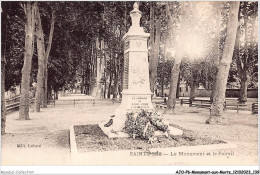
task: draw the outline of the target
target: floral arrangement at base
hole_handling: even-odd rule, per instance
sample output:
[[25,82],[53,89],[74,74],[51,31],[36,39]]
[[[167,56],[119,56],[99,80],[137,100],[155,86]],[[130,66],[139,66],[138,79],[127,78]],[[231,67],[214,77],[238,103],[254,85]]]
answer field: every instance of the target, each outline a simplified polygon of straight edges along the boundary
[[143,139],[147,140],[151,143],[155,141],[158,141],[158,139],[155,135],[155,131],[161,131],[165,133],[168,138],[169,132],[169,124],[166,123],[160,116],[157,112],[158,111],[152,111],[152,112],[142,109],[141,112],[135,112],[127,113],[127,118],[125,122],[125,126],[124,130],[129,134],[135,139],[135,137],[139,137]]

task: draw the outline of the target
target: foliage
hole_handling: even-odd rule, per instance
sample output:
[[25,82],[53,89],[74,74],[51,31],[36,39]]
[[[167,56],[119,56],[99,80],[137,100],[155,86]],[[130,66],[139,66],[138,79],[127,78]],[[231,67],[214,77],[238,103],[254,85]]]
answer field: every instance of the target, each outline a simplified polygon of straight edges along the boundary
[[238,31],[239,33],[237,38],[239,45],[237,49],[238,54],[234,54],[233,59],[237,61],[236,62],[237,78],[241,80],[241,84],[243,78],[244,80],[246,76],[250,77],[248,81],[249,81],[249,87],[253,87],[257,86],[258,78],[258,73],[257,69],[258,63],[258,48],[257,29],[258,31],[257,22],[257,17],[258,9],[257,7],[258,3],[256,2],[241,2],[240,4],[239,21],[239,29]]
[[2,52],[1,53],[5,58],[6,62],[5,66],[6,70],[5,79],[5,90],[7,91],[12,87],[20,84],[21,82],[21,71],[23,62],[24,44],[24,30],[25,20],[24,13],[20,6],[22,4],[19,2],[3,2],[1,3],[2,7],[2,12],[1,19],[2,22],[1,27],[1,39],[2,37],[1,48]]
[[[85,1],[83,2],[39,2],[39,6],[41,15],[45,41],[48,40],[50,25],[51,13],[54,9],[56,15],[53,42],[48,64],[48,84],[53,89],[60,90],[63,88],[74,87],[79,78],[84,78],[82,85],[93,85],[93,80],[96,75],[97,59],[99,56],[104,60],[104,70],[102,70],[102,82],[107,82],[112,74],[111,79],[112,87],[115,81],[117,75],[119,79],[119,85],[122,78],[124,53],[123,46],[122,37],[128,30],[131,24],[129,12],[133,9],[133,2],[128,1],[124,2],[117,1],[109,2]],[[184,79],[189,85],[191,81],[195,81],[197,87],[200,83],[207,89],[211,89],[213,78],[215,73],[213,68],[216,67],[215,61],[221,57],[226,35],[226,25],[229,7],[229,2],[193,2],[190,4],[192,8],[186,8],[185,13],[189,14],[189,23],[186,27],[188,32],[184,39],[179,39],[181,12],[180,2],[155,2],[155,20],[160,18],[162,27],[161,28],[160,49],[158,58],[157,79],[156,84],[158,89],[162,87],[161,83],[168,87],[171,74],[171,69],[176,58],[176,43],[179,41],[186,44],[182,46],[184,51],[181,67],[181,79]],[[13,86],[19,85],[21,81],[21,71],[23,62],[24,44],[24,29],[25,19],[23,10],[21,7],[22,2],[2,2],[2,43],[1,45],[2,53],[6,58],[6,85],[5,89],[8,90]],[[240,18],[241,36],[240,55],[243,60],[247,60],[247,66],[250,78],[249,87],[256,87],[258,80],[257,60],[258,54],[258,47],[256,34],[253,30],[257,31],[253,26],[257,26],[257,2],[242,2],[240,7],[241,19]],[[142,12],[142,17],[140,22],[145,32],[150,32],[150,2],[139,2],[139,7]],[[229,75],[228,82],[236,81],[240,79],[238,68],[234,60]],[[36,75],[38,67],[37,53],[34,53],[33,57],[31,79],[31,83],[36,82]],[[247,19],[249,37],[245,38],[245,31],[244,20]],[[246,41],[250,47],[245,49]],[[217,14],[220,15],[220,22],[218,19]],[[168,38],[170,43],[165,43]],[[167,4],[170,10],[167,12]],[[220,23],[220,29],[216,26]]]
[[161,62],[158,64],[157,73],[157,81],[156,86],[157,84],[157,89],[161,89],[161,86],[159,86],[162,82],[162,78],[164,78],[164,85],[165,87],[169,87],[171,75],[171,70],[173,66],[174,62],[172,61],[169,61],[165,62]]

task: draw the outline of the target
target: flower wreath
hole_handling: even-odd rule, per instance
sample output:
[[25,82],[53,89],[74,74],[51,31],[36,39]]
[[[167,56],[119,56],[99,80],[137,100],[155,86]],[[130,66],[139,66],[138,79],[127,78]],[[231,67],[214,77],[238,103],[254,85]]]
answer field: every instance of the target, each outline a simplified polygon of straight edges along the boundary
[[124,130],[129,134],[135,139],[135,137],[139,137],[143,139],[148,140],[151,144],[154,140],[158,140],[159,139],[155,137],[155,131],[161,131],[165,133],[168,138],[169,132],[169,125],[164,122],[164,121],[157,112],[158,111],[154,111],[150,112],[143,109],[138,113],[127,113],[127,118],[125,122],[125,126]]

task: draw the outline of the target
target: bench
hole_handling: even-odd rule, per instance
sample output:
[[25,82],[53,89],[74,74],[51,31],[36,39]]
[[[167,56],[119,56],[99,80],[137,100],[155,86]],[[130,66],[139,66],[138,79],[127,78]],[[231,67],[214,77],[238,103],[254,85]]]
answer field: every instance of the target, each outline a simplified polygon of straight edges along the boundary
[[192,104],[192,101],[189,99],[181,99],[180,103],[181,107],[183,104],[189,104],[191,106],[190,104]]
[[225,102],[224,106],[224,110],[226,110],[228,108],[232,110],[237,110],[237,114],[239,111],[239,110],[243,110],[244,108],[244,110],[248,108],[248,105],[246,104],[236,102],[238,103],[227,103]]
[[190,106],[193,106],[201,108],[210,108],[212,103],[210,100],[201,100],[193,99],[195,100],[191,101]]
[[189,104],[190,108],[192,106],[203,108],[210,108],[211,106],[211,101],[209,100],[200,100],[196,99],[192,100],[188,99],[181,99],[181,106],[184,104]]
[[12,98],[8,99],[5,100],[5,104],[7,105],[11,104],[15,102],[19,102],[20,100],[20,95],[18,96],[16,96]]
[[[20,102],[18,101],[19,102],[15,102],[11,104],[6,104],[5,107],[6,113],[13,112],[11,111],[18,110],[20,106]],[[29,104],[35,103],[34,102],[34,98],[31,98]]]
[[5,106],[6,108],[6,112],[11,112],[11,111],[19,109],[19,102],[14,102],[16,103],[9,104]]

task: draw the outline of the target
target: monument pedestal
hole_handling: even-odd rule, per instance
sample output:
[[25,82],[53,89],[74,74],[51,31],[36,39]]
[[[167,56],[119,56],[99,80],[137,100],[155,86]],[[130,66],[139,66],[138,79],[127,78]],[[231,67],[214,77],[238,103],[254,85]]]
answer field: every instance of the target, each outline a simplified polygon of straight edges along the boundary
[[[123,38],[124,44],[124,65],[123,84],[122,101],[120,106],[115,112],[115,117],[113,117],[113,124],[108,127],[104,127],[104,123],[101,123],[99,126],[109,138],[118,137],[128,137],[128,134],[121,132],[125,126],[125,122],[127,118],[126,114],[131,112],[136,113],[143,111],[141,110],[151,111],[155,110],[151,100],[151,95],[149,79],[149,71],[148,54],[147,41],[149,34],[144,32],[143,28],[139,26],[141,15],[141,13],[138,9],[137,3],[134,3],[134,9],[130,13],[132,21],[132,25],[129,30]],[[177,129],[172,129],[172,131],[176,131],[176,134],[170,133],[174,135],[182,135],[182,131]]]

